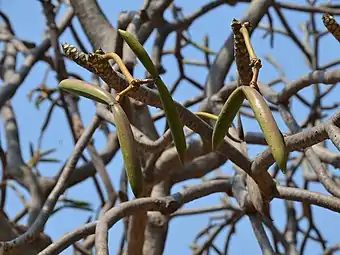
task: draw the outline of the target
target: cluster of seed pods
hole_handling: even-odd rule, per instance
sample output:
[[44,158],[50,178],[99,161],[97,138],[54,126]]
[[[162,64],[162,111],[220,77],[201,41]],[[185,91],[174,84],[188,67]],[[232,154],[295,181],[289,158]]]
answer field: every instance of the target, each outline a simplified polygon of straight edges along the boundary
[[234,18],[231,25],[234,35],[234,52],[240,83],[236,90],[231,94],[225,103],[217,119],[212,136],[212,149],[217,150],[223,141],[224,137],[232,123],[244,100],[247,99],[254,113],[256,119],[259,124],[265,139],[279,168],[285,173],[288,154],[283,136],[279,129],[273,116],[267,104],[260,93],[257,85],[257,81],[260,68],[262,67],[261,60],[257,58],[254,50],[251,44],[248,29],[252,25],[248,22],[242,23],[235,19]]
[[[287,153],[283,137],[267,105],[262,96],[256,89],[251,86],[241,85],[231,94],[224,105],[222,110],[218,117],[216,117],[217,121],[214,127],[212,138],[212,149],[217,150],[223,141],[226,134],[242,104],[245,98],[248,100],[267,142],[278,165],[284,173],[286,169]],[[117,100],[111,94],[99,87],[77,79],[66,79],[61,81],[59,87],[64,90],[77,95],[85,97],[108,106],[114,116],[117,133],[124,161],[124,164],[132,191],[136,198],[143,196],[144,182],[134,137],[127,116]],[[184,163],[187,149],[183,126],[176,106],[169,91],[159,75],[156,68],[146,51],[136,38],[126,31],[118,30],[119,33],[152,77],[154,82],[157,86],[163,109],[181,162]],[[107,56],[114,56],[114,58],[125,72],[129,83],[135,79],[124,69],[124,65],[115,54],[107,54]],[[205,115],[208,113],[201,113]]]
[[225,103],[214,127],[212,138],[212,144],[213,150],[217,150],[221,144],[232,122],[244,100],[247,99],[254,112],[255,117],[259,124],[266,140],[272,152],[273,156],[281,170],[285,173],[286,171],[286,164],[288,155],[283,136],[277,125],[273,116],[268,106],[260,93],[255,89],[249,86],[240,86],[230,95]]
[[[129,121],[124,111],[117,100],[111,96],[111,94],[99,87],[77,79],[66,79],[60,82],[59,87],[64,90],[77,95],[85,97],[100,103],[108,105],[114,116],[117,133],[121,149],[123,155],[124,163],[130,185],[135,197],[140,197],[143,193],[143,188],[144,182],[134,137],[130,125]],[[120,34],[147,70],[151,75],[154,82],[157,86],[160,98],[173,139],[181,162],[184,164],[186,152],[186,142],[182,124],[175,104],[170,93],[158,73],[148,54],[138,40],[129,33],[119,29]],[[127,76],[129,82],[134,80],[124,65],[114,53],[110,53],[105,56],[113,57],[123,71]]]

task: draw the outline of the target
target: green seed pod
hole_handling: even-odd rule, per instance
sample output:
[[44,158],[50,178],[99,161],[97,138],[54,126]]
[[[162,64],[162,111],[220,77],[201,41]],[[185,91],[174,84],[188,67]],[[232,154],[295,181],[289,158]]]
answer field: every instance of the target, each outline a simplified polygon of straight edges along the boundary
[[171,95],[168,90],[166,86],[163,82],[160,77],[154,79],[158,89],[162,104],[167,120],[167,122],[171,131],[174,142],[181,161],[183,164],[185,161],[186,149],[186,141],[183,129],[183,125],[179,116],[178,112]]
[[85,97],[104,104],[110,105],[114,116],[117,133],[121,148],[123,156],[124,162],[125,167],[131,188],[136,198],[142,195],[143,191],[143,176],[141,170],[139,158],[137,151],[137,147],[135,143],[134,137],[131,129],[129,121],[124,111],[119,104],[116,103],[114,98],[107,92],[99,87],[92,85],[80,80],[72,79],[67,79],[60,82],[60,88],[74,94]]
[[216,124],[215,124],[212,136],[212,146],[213,150],[217,150],[221,144],[224,138],[224,137],[232,123],[232,122],[240,108],[245,98],[242,90],[240,86],[233,91],[233,92],[228,98],[221,111],[218,117]]
[[63,90],[67,91],[74,94],[88,98],[100,103],[108,105],[113,105],[115,102],[114,98],[108,92],[97,86],[93,85],[90,84],[81,80],[73,79],[65,79],[60,82],[59,87]]
[[174,142],[180,159],[183,164],[185,160],[186,148],[186,142],[184,133],[183,129],[183,125],[180,119],[179,114],[173,100],[171,95],[166,86],[160,77],[154,65],[147,52],[135,37],[126,31],[118,29],[118,31],[123,38],[147,70],[153,77],[154,81],[157,86],[161,101],[167,120],[167,122],[171,131]]
[[143,195],[144,184],[143,177],[141,169],[139,157],[133,134],[130,125],[129,121],[124,111],[119,104],[115,103],[111,109],[113,113],[118,137],[124,161],[124,164],[128,178],[132,191],[136,198],[137,198]]
[[283,136],[279,129],[273,116],[268,106],[261,95],[258,91],[248,86],[241,86],[242,90],[244,94],[249,102],[251,107],[260,126],[266,140],[272,152],[273,156],[283,173],[287,172],[286,171],[286,164],[288,155],[286,147]]
[[210,113],[204,112],[195,112],[195,114],[201,118],[205,118],[217,121],[218,120],[218,116],[215,115]]
[[119,29],[118,30],[119,34],[120,34],[135,54],[147,70],[151,75],[154,78],[158,76],[158,73],[156,68],[153,63],[148,54],[141,44],[140,43],[133,35],[126,31]]

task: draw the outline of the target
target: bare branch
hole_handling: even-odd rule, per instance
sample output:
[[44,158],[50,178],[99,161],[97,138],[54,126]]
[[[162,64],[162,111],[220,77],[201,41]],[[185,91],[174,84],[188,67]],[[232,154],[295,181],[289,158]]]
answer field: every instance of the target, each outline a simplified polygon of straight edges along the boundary
[[[234,45],[233,34],[231,34],[226,41],[216,57],[214,62],[210,70],[208,78],[205,85],[205,94],[209,97],[216,93],[220,90],[223,85],[224,80],[234,60],[233,49]],[[253,28],[255,28],[265,14],[274,2],[275,1],[269,0],[257,0],[250,3],[247,10],[242,19],[240,19],[241,22],[248,21],[253,25]],[[253,31],[254,30],[250,30],[250,36]]]
[[255,215],[248,215],[255,235],[260,246],[262,251],[262,254],[275,254],[273,249],[271,246],[270,242],[264,229],[260,217]]
[[90,125],[86,129],[78,141],[69,160],[65,166],[63,171],[59,177],[56,185],[48,197],[42,209],[34,222],[28,230],[22,235],[18,237],[13,240],[6,242],[0,242],[0,247],[5,251],[9,251],[14,248],[21,245],[26,242],[34,240],[43,228],[59,197],[64,191],[66,187],[67,180],[69,177],[77,162],[91,137],[98,126],[100,122],[99,118],[95,117]]
[[311,204],[317,205],[324,208],[329,209],[333,211],[340,212],[340,200],[337,198],[326,195],[320,194],[322,193],[313,192],[297,188],[285,187],[281,186],[277,186],[277,193],[273,195],[278,198],[290,200],[294,201],[307,202]]
[[[51,46],[51,42],[49,38],[47,38],[28,55],[25,59],[24,64],[20,68],[17,73],[14,74],[8,82],[6,82],[0,90],[0,109],[6,101],[13,97],[16,91],[20,86],[34,65],[49,48]],[[73,9],[69,9],[64,18],[60,23],[58,30],[61,35],[64,31],[71,21],[73,17],[74,13],[73,14]]]
[[[169,214],[176,210],[183,204],[216,192],[227,192],[231,186],[224,181],[211,181],[194,186],[185,190],[164,198],[141,198],[123,203],[119,206],[111,209],[105,215],[105,223],[103,218],[100,226],[98,221],[89,223],[65,235],[59,240],[52,244],[43,251],[38,254],[40,255],[57,254],[67,248],[68,246],[86,236],[94,233],[98,223],[98,231],[102,231],[103,235],[99,237],[99,242],[105,242],[107,235],[106,230],[123,217],[126,217],[134,213],[138,210],[151,211],[161,211],[162,213]],[[102,245],[107,247],[107,243]]]

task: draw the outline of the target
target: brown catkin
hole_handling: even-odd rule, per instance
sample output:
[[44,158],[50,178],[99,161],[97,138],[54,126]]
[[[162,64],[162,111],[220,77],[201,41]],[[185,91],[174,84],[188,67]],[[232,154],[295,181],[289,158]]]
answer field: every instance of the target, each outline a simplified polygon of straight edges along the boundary
[[245,42],[244,38],[240,31],[242,25],[238,20],[234,19],[233,20],[231,26],[234,36],[234,55],[238,72],[240,77],[241,85],[249,85],[250,81],[252,80],[253,74],[252,69],[250,63],[250,58]]
[[330,33],[340,42],[340,26],[334,18],[334,17],[327,13],[323,15],[322,19],[325,26]]
[[62,44],[62,47],[66,57],[72,60],[81,65],[85,65],[87,63],[88,59],[88,55],[80,51],[74,46],[70,44],[66,43]]

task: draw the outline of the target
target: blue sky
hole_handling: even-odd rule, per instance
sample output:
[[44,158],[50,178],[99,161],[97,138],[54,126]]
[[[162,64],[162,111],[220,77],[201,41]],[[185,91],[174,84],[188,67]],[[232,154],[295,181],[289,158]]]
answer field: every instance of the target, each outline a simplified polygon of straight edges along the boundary
[[[27,97],[29,91],[41,83],[47,65],[39,63],[35,65],[13,99],[13,104],[20,130],[22,152],[25,160],[29,161],[29,143],[36,145],[49,104],[43,103],[38,111]],[[292,81],[310,71],[303,57],[290,40],[280,35],[275,35],[275,48],[271,50],[268,39],[262,39],[263,31],[257,29],[252,38],[253,46],[258,56],[262,59],[263,67],[260,74],[260,81],[267,82],[279,76],[276,71],[263,57],[270,54],[276,61],[280,63],[287,76],[288,80]],[[42,40],[45,27],[45,19],[41,12],[40,1],[0,0],[0,7],[10,18],[14,29],[18,37],[38,43]],[[207,33],[210,37],[210,46],[212,50],[218,51],[231,31],[230,24],[233,18],[240,19],[246,8],[247,4],[239,4],[235,9],[225,5],[209,13],[202,19],[196,21],[190,30],[193,39],[199,43],[203,43],[203,38]],[[198,232],[207,225],[210,215],[175,218],[171,223],[167,243],[164,254],[187,254],[191,252],[189,246]],[[56,109],[53,114],[52,119],[45,136],[42,149],[57,148],[57,152],[52,155],[59,159],[64,160],[71,154],[73,142],[62,110]],[[66,232],[70,231],[83,224],[92,213],[65,209],[50,218],[46,226],[46,233],[56,240]],[[230,254],[240,254],[247,253],[260,254],[260,249],[256,242],[248,219],[244,218],[237,225],[237,232],[234,236],[230,248]],[[314,207],[315,218],[323,221],[317,223],[330,245],[339,241],[334,233],[340,226],[335,213]],[[137,10],[143,5],[143,0],[109,1],[97,1],[115,27],[118,14],[124,10]],[[92,180],[88,180],[67,191],[67,196],[74,199],[83,200],[93,203],[95,210],[100,204]],[[335,54],[340,51],[339,43],[328,35],[322,39],[323,47],[320,51],[321,65],[338,58]],[[166,84],[170,85],[178,78],[178,72],[175,57],[168,56],[163,59],[163,64],[167,71],[163,77]],[[184,81],[175,94],[175,100],[182,102],[201,93],[191,85]],[[119,152],[107,167],[116,188],[118,189],[119,176],[123,163]],[[293,29],[301,39],[303,35],[298,25],[304,23],[308,18],[308,14],[298,15],[294,12],[284,12],[289,23],[293,25]],[[271,205],[275,224],[282,230],[285,220],[283,202],[274,200]],[[22,205],[14,193],[9,189],[7,201],[6,212],[13,217],[22,209]],[[93,117],[95,109],[92,102],[88,100],[81,100],[80,107],[84,124],[87,125]],[[197,208],[203,206],[215,205],[220,202],[221,194],[216,194],[190,203],[184,208]],[[188,66],[184,69],[190,77],[203,84],[206,78],[207,72],[204,68]],[[188,15],[209,1],[197,0],[195,1],[175,1],[178,5],[182,6],[184,14]],[[117,251],[122,223],[118,222],[110,231],[109,242],[113,254]],[[293,112],[299,122],[303,121],[308,113],[308,109],[294,99],[293,104],[295,108]],[[54,176],[59,170],[60,165],[52,164],[40,164],[39,169],[42,174],[48,176]],[[203,54],[189,45],[182,53],[187,59],[204,60]],[[90,81],[90,73],[67,60],[67,67],[72,71],[80,73],[85,80]],[[243,117],[246,131],[260,131],[258,125],[252,120]],[[97,148],[102,148],[105,144],[105,138],[100,132],[96,132],[95,137]],[[318,244],[312,243],[305,252],[309,254],[320,254],[321,250]],[[219,247],[223,247],[228,228],[219,235],[215,242]],[[68,29],[61,37],[60,42],[75,43]],[[266,148],[262,146],[250,146],[249,153],[252,157]],[[312,101],[312,88],[306,88],[300,94]],[[54,74],[50,73],[48,78],[47,85],[53,87],[57,86]],[[139,63],[134,74],[138,78],[142,78],[145,71]],[[171,192],[181,189],[183,185],[199,183],[199,179],[176,185]],[[281,129],[285,132],[287,128],[283,123],[280,116],[274,115]],[[171,34],[166,43],[166,49],[172,47],[175,37]],[[221,168],[227,175],[232,173],[231,165],[228,163]],[[154,33],[144,45],[149,52],[152,46]],[[157,121],[157,128],[161,133],[164,127],[164,120]],[[323,30],[321,15],[317,15],[318,29]],[[88,50],[92,50],[83,32],[78,29],[86,44]],[[227,82],[235,75],[235,65],[226,78]],[[3,128],[1,127],[1,143],[6,149]],[[313,190],[324,192],[320,185],[312,184]],[[330,103],[335,100],[336,89],[328,98]],[[283,27],[274,14],[275,27]],[[72,249],[68,249],[62,254],[72,254]],[[23,57],[19,55],[18,66],[22,63]],[[279,92],[283,87],[279,85],[274,87]],[[302,176],[298,175],[297,182],[301,184]],[[79,29],[78,21],[74,20],[73,24]],[[156,108],[151,108],[152,113],[158,112]],[[23,218],[21,222],[25,225],[27,218]],[[28,199],[29,197],[24,190],[20,189]],[[166,17],[170,19],[170,13],[166,12]],[[261,21],[267,24],[267,17]],[[307,221],[301,227],[306,229]],[[304,5],[306,1],[297,1]],[[299,215],[301,208],[297,206]],[[196,110],[197,106],[190,109]],[[321,86],[323,90],[327,86]]]

